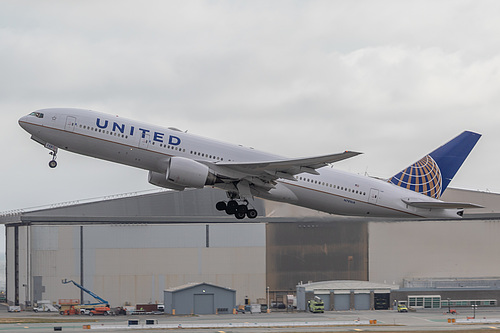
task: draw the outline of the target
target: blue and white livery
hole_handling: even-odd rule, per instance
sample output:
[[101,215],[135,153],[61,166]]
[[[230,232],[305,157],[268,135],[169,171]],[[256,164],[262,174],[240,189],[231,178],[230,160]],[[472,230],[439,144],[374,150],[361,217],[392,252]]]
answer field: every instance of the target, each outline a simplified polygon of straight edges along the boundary
[[239,219],[256,217],[259,213],[248,203],[254,196],[292,204],[333,214],[358,216],[393,217],[454,218],[463,215],[463,208],[476,208],[480,206],[468,203],[445,202],[438,200],[481,136],[477,133],[466,131],[387,180],[373,178],[328,168],[330,164],[361,154],[351,151],[307,158],[291,159],[236,145],[213,140],[182,132],[177,129],[157,126],[89,110],[66,108],[54,108],[35,111],[19,119],[20,126],[31,134],[31,138],[49,149],[52,156],[49,166],[53,168],[57,166],[56,158],[59,149],[148,170],[148,181],[157,186],[177,190],[210,186],[219,188],[227,192],[228,200],[217,203],[215,208]]

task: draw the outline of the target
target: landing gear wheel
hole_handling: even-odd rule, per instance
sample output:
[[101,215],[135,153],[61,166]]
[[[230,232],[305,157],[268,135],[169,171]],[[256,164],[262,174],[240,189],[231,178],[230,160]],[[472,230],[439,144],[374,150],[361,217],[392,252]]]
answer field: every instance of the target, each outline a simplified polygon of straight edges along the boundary
[[248,218],[253,219],[257,217],[258,213],[255,209],[249,209],[246,213],[246,214]]
[[225,202],[223,201],[221,201],[216,203],[216,208],[218,211],[222,211],[226,210],[227,206]]
[[246,214],[243,212],[239,212],[239,211],[235,213],[235,217],[238,219],[244,219]]
[[57,166],[57,162],[55,160],[51,160],[49,163],[49,167],[51,168],[55,168]]
[[238,202],[235,200],[230,200],[229,202],[228,200],[227,207],[234,208],[238,207]]
[[231,207],[227,206],[225,210],[226,214],[231,215],[235,214],[237,211],[237,207]]
[[248,210],[248,206],[243,204],[239,205],[238,204],[237,211],[237,212],[245,214]]

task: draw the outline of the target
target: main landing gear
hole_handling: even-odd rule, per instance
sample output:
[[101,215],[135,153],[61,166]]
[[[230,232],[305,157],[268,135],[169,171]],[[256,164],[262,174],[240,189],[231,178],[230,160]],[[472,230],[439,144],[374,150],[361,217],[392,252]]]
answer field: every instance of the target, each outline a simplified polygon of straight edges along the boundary
[[220,211],[225,211],[229,215],[234,215],[238,219],[244,219],[245,216],[251,219],[256,218],[258,214],[256,210],[252,208],[248,209],[248,203],[246,200],[244,204],[240,204],[235,200],[231,200],[227,202],[223,201],[217,202],[216,209]]

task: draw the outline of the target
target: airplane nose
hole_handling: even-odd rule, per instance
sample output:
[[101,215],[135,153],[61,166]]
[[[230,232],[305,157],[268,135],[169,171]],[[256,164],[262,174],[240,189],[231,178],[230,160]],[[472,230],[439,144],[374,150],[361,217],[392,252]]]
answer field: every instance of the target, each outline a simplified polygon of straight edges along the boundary
[[26,130],[27,130],[26,121],[27,116],[25,116],[21,117],[18,121],[18,123],[20,126],[21,127]]

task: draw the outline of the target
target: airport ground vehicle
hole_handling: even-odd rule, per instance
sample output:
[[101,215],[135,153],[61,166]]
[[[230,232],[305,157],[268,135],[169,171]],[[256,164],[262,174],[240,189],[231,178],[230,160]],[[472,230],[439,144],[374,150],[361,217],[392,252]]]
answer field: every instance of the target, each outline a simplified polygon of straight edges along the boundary
[[59,313],[62,315],[75,315],[80,314],[80,309],[76,308],[77,307],[73,305],[68,308],[63,310],[62,308]]
[[398,304],[397,311],[400,312],[408,312],[408,309],[406,305],[404,304]]
[[33,311],[36,312],[57,312],[60,310],[53,305],[52,305],[50,301],[39,301],[36,303],[38,303],[36,307],[33,308]]
[[112,310],[107,306],[103,306],[105,307],[95,307],[95,308],[90,310],[88,313],[89,316],[98,315],[106,315],[104,316],[111,314],[110,310]]
[[72,305],[67,309],[62,309],[60,312],[61,315],[88,314],[89,315],[100,314],[104,314],[106,315],[110,313],[109,303],[105,300],[96,294],[89,290],[72,280],[63,279],[62,282],[63,284],[72,283],[83,291],[95,298],[99,302],[86,304]]
[[317,296],[315,296],[313,300],[308,301],[308,308],[310,312],[317,313],[323,313],[324,311],[324,304],[321,298]]

